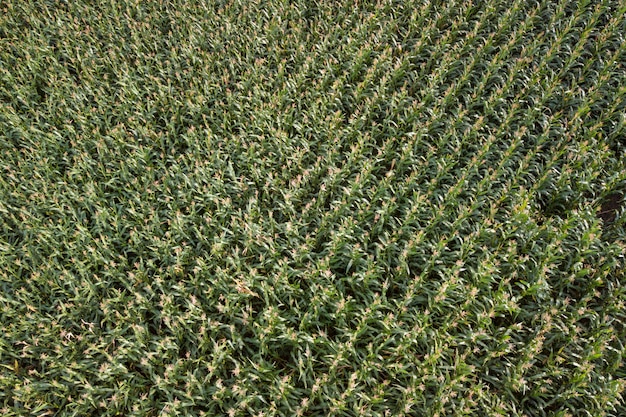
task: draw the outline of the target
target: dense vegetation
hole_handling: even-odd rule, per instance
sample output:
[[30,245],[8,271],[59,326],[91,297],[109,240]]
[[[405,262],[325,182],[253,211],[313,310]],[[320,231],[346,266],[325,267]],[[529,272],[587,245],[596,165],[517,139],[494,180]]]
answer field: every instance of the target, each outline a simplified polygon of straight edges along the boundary
[[187,416],[624,416],[626,380],[626,237],[624,199],[626,183],[626,6],[621,1],[317,1],[54,1],[0,0],[0,409],[2,416]]

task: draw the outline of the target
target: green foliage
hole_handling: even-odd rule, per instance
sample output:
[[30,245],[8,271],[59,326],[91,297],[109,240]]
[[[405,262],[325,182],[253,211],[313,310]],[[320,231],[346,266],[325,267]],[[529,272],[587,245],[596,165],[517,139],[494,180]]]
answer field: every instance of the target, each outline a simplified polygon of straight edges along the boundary
[[345,416],[624,416],[626,380],[626,259],[626,131],[626,9],[619,1],[579,2],[435,2],[125,1],[0,1],[0,409],[3,416],[145,416],[166,415]]

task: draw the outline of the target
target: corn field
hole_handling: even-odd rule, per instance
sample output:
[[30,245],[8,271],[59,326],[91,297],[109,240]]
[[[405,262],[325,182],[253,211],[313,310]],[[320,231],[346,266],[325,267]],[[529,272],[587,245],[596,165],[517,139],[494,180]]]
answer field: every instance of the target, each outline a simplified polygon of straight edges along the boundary
[[168,0],[0,0],[0,415],[5,416],[487,416],[626,416],[626,4],[617,0],[404,1]]

